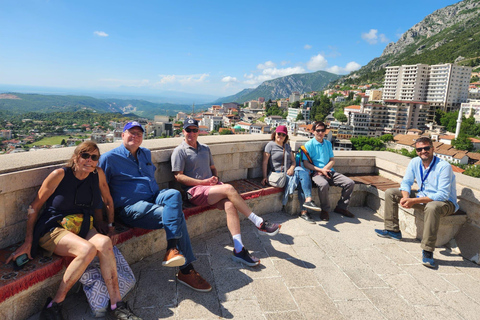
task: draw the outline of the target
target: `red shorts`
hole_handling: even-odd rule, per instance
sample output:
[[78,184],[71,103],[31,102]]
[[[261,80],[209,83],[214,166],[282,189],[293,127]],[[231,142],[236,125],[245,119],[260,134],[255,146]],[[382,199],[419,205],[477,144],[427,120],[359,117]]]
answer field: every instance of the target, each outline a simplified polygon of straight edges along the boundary
[[[191,188],[186,192],[189,194],[188,200],[193,204],[199,206],[204,206],[209,205],[208,202],[208,198],[209,192],[212,186],[199,185]],[[224,183],[220,182],[216,185],[220,185]]]

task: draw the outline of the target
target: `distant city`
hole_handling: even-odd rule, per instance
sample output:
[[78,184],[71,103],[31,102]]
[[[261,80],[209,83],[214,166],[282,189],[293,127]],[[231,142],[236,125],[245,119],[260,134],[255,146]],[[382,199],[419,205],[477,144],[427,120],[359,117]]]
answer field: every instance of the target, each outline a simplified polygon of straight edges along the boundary
[[[286,125],[291,134],[308,138],[313,136],[310,130],[312,121],[323,119],[329,126],[328,139],[333,142],[335,150],[353,150],[352,138],[361,137],[378,138],[389,133],[395,138],[388,146],[399,150],[404,148],[412,152],[415,138],[421,135],[428,135],[436,142],[437,155],[453,163],[462,164],[477,164],[480,154],[456,149],[452,145],[452,141],[458,136],[458,132],[448,132],[446,128],[435,123],[435,115],[438,110],[448,113],[460,110],[462,115],[475,118],[475,123],[480,123],[480,85],[478,72],[472,73],[472,67],[460,66],[453,64],[441,64],[437,65],[417,64],[387,67],[383,84],[373,84],[341,86],[317,92],[294,92],[288,97],[275,100],[267,100],[262,97],[242,103],[231,102],[213,105],[205,111],[196,111],[193,105],[191,113],[180,112],[174,117],[156,115],[153,121],[140,118],[134,119],[145,125],[145,139],[164,138],[181,135],[182,123],[185,118],[193,117],[199,121],[201,135],[218,134],[270,134],[277,125]],[[21,135],[12,123],[6,123],[0,133],[3,153],[11,153],[75,145],[85,139],[90,139],[100,143],[108,143],[120,140],[124,123],[130,118],[123,121],[110,121],[102,126],[97,123],[88,124],[80,123],[70,127],[56,130],[56,134],[64,134],[69,137],[58,144],[31,146],[33,142],[43,139],[46,135],[38,129]],[[316,106],[322,96],[327,97],[331,106],[329,114],[319,114]],[[472,137],[473,152],[480,149],[480,140]],[[30,118],[21,121],[35,121]]]

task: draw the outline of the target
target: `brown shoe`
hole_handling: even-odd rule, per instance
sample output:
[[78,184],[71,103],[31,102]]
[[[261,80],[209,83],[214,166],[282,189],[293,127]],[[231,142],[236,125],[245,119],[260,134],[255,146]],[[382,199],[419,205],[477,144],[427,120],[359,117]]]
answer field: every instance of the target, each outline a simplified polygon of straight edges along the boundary
[[203,292],[207,292],[211,291],[212,287],[211,286],[203,277],[199,275],[200,274],[193,269],[187,274],[184,274],[180,271],[178,272],[177,277],[178,282],[179,282],[192,289],[196,291]]
[[326,211],[322,210],[320,213],[320,219],[322,220],[329,221],[329,213]]
[[186,262],[185,258],[176,248],[172,248],[167,251],[165,255],[163,260],[162,265],[168,267],[176,267],[183,266]]
[[343,215],[347,217],[351,218],[355,217],[353,216],[355,215],[348,211],[348,210],[337,207],[334,210],[335,212]]

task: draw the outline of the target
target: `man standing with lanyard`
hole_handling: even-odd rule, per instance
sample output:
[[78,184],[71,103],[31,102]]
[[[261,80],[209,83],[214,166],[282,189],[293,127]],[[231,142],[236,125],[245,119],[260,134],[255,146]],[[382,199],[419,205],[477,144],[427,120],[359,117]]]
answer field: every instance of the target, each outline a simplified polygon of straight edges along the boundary
[[[455,175],[450,164],[434,156],[434,147],[431,139],[426,137],[422,137],[415,141],[416,151],[418,156],[411,160],[408,166],[404,177],[402,181],[400,189],[393,188],[389,189],[385,192],[385,209],[384,214],[385,224],[385,230],[375,229],[376,234],[381,237],[391,238],[397,240],[402,240],[402,235],[399,227],[398,210],[398,203],[404,208],[413,208],[423,210],[424,214],[424,228],[421,246],[423,250],[422,261],[425,266],[432,268],[436,267],[433,255],[434,250],[441,217],[453,214],[458,210]],[[411,192],[411,188],[414,182],[415,179],[420,189],[416,192]]]

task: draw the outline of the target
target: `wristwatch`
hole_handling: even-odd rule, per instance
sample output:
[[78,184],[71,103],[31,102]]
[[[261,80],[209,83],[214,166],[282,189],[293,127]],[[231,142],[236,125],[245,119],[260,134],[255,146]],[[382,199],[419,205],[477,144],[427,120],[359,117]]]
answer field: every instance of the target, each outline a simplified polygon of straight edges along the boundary
[[112,223],[108,223],[108,227],[115,227],[115,222],[110,222]]

